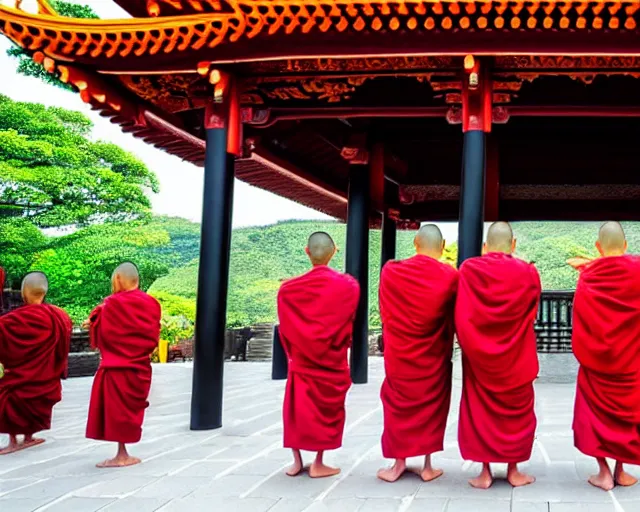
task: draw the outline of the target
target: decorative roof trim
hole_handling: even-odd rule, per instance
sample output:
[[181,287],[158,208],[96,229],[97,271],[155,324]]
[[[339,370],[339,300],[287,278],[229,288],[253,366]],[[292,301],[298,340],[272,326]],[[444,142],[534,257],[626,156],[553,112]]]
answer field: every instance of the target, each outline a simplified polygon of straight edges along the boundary
[[441,32],[463,31],[482,32],[489,31],[500,32],[617,31],[635,32],[640,18],[640,0],[586,2],[579,0],[536,2],[493,0],[226,0],[216,12],[156,18],[139,18],[123,20],[80,20],[47,15],[33,15],[7,7],[0,7],[0,30],[18,44],[32,51],[43,51],[49,56],[72,60],[79,57],[124,58],[210,48],[238,41],[242,38],[297,34],[384,32],[389,36],[396,32]]

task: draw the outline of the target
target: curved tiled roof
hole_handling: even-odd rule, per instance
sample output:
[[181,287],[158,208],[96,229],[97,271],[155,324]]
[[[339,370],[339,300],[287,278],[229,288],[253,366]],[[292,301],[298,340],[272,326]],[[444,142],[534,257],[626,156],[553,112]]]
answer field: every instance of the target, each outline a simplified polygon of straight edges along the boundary
[[[583,32],[591,34],[635,33],[640,19],[640,0],[625,0],[592,2],[578,1],[552,1],[456,0],[238,0],[186,2],[159,0],[150,4],[180,5],[189,4],[191,13],[195,4],[207,4],[208,12],[175,16],[118,20],[77,20],[44,14],[32,15],[10,8],[0,7],[0,30],[18,44],[32,51],[41,51],[53,57],[82,61],[136,58],[207,50],[253,39],[309,35],[322,48],[325,34],[339,38],[347,34],[362,35],[387,34],[386,44],[395,51],[398,40],[390,36],[395,33],[445,34],[455,32],[485,34],[535,32],[537,41],[543,41],[545,31],[558,37],[558,32]],[[246,44],[238,58],[250,57]],[[338,52],[338,46],[328,47],[331,52]],[[422,42],[424,49],[429,49],[428,40]],[[454,41],[449,43],[453,52],[456,46]],[[285,47],[280,52],[291,52],[291,48]],[[439,39],[437,50],[441,51],[442,45]],[[145,62],[136,62],[144,68]]]

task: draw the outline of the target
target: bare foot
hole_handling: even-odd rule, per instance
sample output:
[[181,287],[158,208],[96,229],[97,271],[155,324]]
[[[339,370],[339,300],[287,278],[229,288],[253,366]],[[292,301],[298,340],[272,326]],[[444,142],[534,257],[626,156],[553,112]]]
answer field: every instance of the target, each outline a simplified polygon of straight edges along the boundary
[[614,482],[613,478],[610,473],[608,474],[602,474],[592,475],[588,480],[589,483],[594,486],[602,489],[606,491],[611,491],[614,487]]
[[13,453],[44,443],[45,439],[33,438],[27,441],[20,443],[11,444],[5,448],[0,451],[0,455],[7,455]]
[[377,477],[382,480],[388,482],[394,482],[398,480],[406,470],[406,461],[396,461],[392,467],[384,469],[378,470]]
[[141,461],[139,458],[128,456],[122,457],[118,456],[114,458],[106,460],[103,462],[96,465],[96,467],[101,468],[115,468],[132,466],[141,463]]
[[510,484],[514,487],[519,487],[528,485],[534,483],[536,479],[532,476],[518,471],[513,471],[508,474],[507,479]]
[[420,474],[421,477],[424,482],[429,482],[438,478],[443,475],[443,470],[439,469],[428,468],[424,468]]
[[484,465],[481,474],[477,477],[473,479],[469,480],[469,484],[473,487],[479,489],[486,489],[490,488],[493,483],[493,478],[490,469],[488,465]]
[[291,476],[289,477],[294,477],[298,475],[303,472],[304,469],[302,463],[298,463],[297,460],[296,462],[286,470],[286,475]]
[[615,479],[615,484],[621,486],[625,487],[629,487],[634,485],[638,483],[638,479],[634,477],[625,471],[624,470],[620,470],[616,472]]
[[300,450],[293,449],[292,451],[294,459],[294,464],[287,469],[286,474],[292,477],[299,475],[304,469],[304,465],[301,454]]
[[330,477],[339,474],[341,470],[339,468],[335,468],[314,462],[311,465],[309,471],[309,476],[312,478],[321,478]]

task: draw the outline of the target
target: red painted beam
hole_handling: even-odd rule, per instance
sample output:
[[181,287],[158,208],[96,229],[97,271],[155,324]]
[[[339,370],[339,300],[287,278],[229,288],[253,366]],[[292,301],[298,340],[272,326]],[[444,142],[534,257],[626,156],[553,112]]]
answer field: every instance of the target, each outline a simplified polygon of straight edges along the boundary
[[[264,122],[260,123],[249,123],[257,128],[268,128],[280,121],[293,120],[320,119],[380,118],[444,118],[451,107],[335,107],[313,108],[273,108]],[[531,106],[513,105],[504,107],[510,117],[630,117],[640,117],[640,106],[585,106],[547,105]]]
[[515,105],[506,107],[510,116],[527,117],[640,117],[640,106],[536,106],[519,106]]

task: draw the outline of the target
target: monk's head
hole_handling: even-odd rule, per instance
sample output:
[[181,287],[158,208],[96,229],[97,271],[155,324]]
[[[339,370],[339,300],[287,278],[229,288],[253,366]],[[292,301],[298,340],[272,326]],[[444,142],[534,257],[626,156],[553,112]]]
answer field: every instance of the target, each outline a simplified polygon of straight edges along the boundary
[[445,245],[445,241],[439,228],[434,223],[421,226],[414,239],[414,244],[417,254],[424,255],[437,259],[441,259]]
[[500,221],[492,224],[489,228],[484,246],[484,253],[494,252],[498,252],[506,254],[511,254],[515,251],[516,245],[516,240],[514,236],[513,231],[509,223]]
[[26,304],[42,304],[48,291],[48,281],[46,275],[41,272],[31,272],[25,276],[22,282],[21,291],[24,303]]
[[130,262],[126,262],[119,265],[114,271],[112,275],[112,289],[113,293],[133,290],[139,288],[139,273],[136,265]]
[[309,238],[305,252],[309,257],[313,265],[327,265],[331,260],[337,251],[337,248],[331,236],[325,232],[314,232]]
[[596,245],[596,247],[601,256],[619,256],[625,254],[628,246],[623,228],[619,222],[611,221],[603,224],[600,228]]

